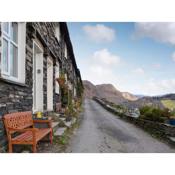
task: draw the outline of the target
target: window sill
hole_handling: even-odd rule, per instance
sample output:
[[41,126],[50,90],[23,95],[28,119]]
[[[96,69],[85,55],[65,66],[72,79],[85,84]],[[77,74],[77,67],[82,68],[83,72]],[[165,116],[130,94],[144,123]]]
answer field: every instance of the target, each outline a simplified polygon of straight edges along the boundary
[[9,84],[12,84],[24,87],[28,87],[29,86],[24,83],[19,82],[8,79],[1,77],[0,76],[0,81],[2,81]]

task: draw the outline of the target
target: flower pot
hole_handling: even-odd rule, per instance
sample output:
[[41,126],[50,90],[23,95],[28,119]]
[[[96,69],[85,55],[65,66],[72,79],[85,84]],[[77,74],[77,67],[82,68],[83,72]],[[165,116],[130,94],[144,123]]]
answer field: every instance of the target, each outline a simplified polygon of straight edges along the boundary
[[169,124],[174,125],[175,125],[175,118],[171,118],[170,120],[169,118]]
[[56,80],[60,86],[63,86],[65,82],[65,79],[63,78],[57,78]]

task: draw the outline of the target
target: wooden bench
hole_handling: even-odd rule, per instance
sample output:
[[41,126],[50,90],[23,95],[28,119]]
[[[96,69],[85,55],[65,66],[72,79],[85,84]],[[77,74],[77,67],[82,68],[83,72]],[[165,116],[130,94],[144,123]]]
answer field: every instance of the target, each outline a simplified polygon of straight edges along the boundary
[[[31,112],[19,112],[17,113],[6,114],[4,117],[4,122],[6,130],[8,141],[9,153],[13,152],[12,146],[16,144],[17,145],[32,145],[32,149],[34,153],[35,152],[37,151],[36,149],[37,143],[47,135],[49,135],[49,138],[52,145],[52,136],[53,132],[52,129],[52,125],[51,120],[33,120]],[[45,123],[43,122],[48,123],[49,127],[47,128],[35,128],[34,125],[36,123]]]

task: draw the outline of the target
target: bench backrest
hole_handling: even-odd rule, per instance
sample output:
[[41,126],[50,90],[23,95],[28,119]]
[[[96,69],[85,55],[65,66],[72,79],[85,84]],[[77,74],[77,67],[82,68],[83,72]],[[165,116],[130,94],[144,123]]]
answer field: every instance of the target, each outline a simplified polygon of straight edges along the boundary
[[9,128],[18,129],[23,129],[28,127],[33,126],[32,112],[28,111],[26,112],[20,112],[8,114],[7,113],[4,117],[4,122],[7,133]]

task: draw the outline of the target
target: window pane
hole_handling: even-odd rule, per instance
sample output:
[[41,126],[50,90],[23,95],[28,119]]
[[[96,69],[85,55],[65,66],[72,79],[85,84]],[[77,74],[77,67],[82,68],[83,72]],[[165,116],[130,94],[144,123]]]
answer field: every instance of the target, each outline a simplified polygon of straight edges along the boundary
[[61,38],[60,26],[58,26],[60,25],[56,26],[55,33],[58,40],[59,42]]
[[14,77],[18,77],[18,58],[17,60],[18,56],[18,51],[17,47],[12,44],[11,43],[10,50],[10,61],[11,65],[10,68],[10,75]]
[[12,22],[10,26],[11,34],[11,40],[15,42],[16,44],[18,40],[18,24],[14,22],[13,23]]
[[67,59],[67,45],[65,43],[65,56]]
[[3,22],[2,24],[3,28],[3,32],[4,31],[7,33],[9,33],[9,23],[8,22]]
[[[58,64],[55,68],[55,77],[58,78],[59,78],[59,68]],[[55,91],[58,95],[59,93],[59,85],[57,81],[55,84]]]
[[55,76],[57,77],[55,78],[59,78],[59,66],[56,66],[55,69],[55,73],[56,71],[55,75],[56,74]]
[[4,38],[3,40],[3,51],[2,62],[2,66],[3,64],[2,68],[4,72],[8,72],[8,43]]

